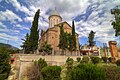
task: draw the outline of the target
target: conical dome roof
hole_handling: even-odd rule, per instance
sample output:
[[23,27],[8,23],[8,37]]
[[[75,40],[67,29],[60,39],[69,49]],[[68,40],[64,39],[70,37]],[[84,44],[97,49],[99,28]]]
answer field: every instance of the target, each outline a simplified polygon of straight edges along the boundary
[[58,12],[55,10],[54,9],[51,13],[51,15],[56,15],[60,16]]

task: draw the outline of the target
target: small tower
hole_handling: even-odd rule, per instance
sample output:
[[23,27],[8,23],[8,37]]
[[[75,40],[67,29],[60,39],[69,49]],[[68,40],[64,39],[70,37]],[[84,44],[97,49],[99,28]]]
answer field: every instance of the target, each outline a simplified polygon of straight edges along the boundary
[[60,23],[61,23],[62,19],[62,18],[56,10],[53,10],[50,16],[49,17],[49,28],[55,27],[53,26]]

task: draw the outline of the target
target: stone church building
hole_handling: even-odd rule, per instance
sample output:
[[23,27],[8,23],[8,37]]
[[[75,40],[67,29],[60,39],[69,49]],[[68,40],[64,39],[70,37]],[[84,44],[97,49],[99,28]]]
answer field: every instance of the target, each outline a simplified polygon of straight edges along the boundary
[[[41,39],[39,41],[39,49],[46,40],[48,44],[50,44],[53,49],[52,53],[53,52],[56,54],[60,54],[61,50],[61,48],[60,50],[58,46],[59,42],[60,29],[60,25],[63,24],[64,32],[71,33],[72,32],[72,28],[65,20],[63,23],[62,18],[56,10],[52,11],[52,12],[48,19],[49,19],[49,27],[47,31],[43,31],[41,34]],[[78,39],[78,35],[76,32],[76,45],[77,49],[75,53],[77,53],[75,54],[79,53],[79,46]]]

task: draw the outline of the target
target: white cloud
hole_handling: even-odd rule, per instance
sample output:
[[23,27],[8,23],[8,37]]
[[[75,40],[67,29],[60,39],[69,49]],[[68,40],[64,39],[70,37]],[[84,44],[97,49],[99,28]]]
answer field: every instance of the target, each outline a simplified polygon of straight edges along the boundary
[[17,19],[20,23],[22,20],[22,19],[12,11],[11,11],[7,9],[6,11],[0,11],[0,21],[9,21],[13,23],[17,22],[16,21]]
[[4,32],[8,32],[9,31],[5,25],[1,22],[0,23],[0,33],[1,31]]
[[[114,20],[114,17],[110,12],[111,9],[116,6],[116,1],[110,0],[112,1],[101,2],[99,6],[94,9],[86,21],[84,21],[82,20],[76,23],[77,25],[77,27],[75,27],[79,30],[77,32],[80,34],[79,37],[85,36],[83,37],[88,37],[88,35],[90,32],[92,30],[96,32],[95,36],[97,41],[99,41],[103,43],[105,42],[108,43],[108,41],[112,40],[116,40],[116,38],[114,34],[115,34],[114,31],[113,26],[111,24],[111,20]],[[92,4],[94,3],[90,4],[92,6],[96,5],[97,3]],[[99,13],[101,13],[100,15],[99,17]],[[117,4],[120,3],[119,1]],[[90,12],[85,12],[88,13]],[[113,1],[113,5],[112,3]],[[107,5],[109,6],[106,6]]]
[[30,14],[30,12],[28,8],[22,5],[16,0],[7,0],[8,2],[12,4],[15,8],[17,10],[19,10],[27,14]]
[[15,27],[20,29],[21,30],[30,30],[28,27],[18,24],[16,25],[15,26]]
[[15,36],[12,36],[5,33],[0,33],[0,38],[7,40],[12,40],[16,41],[19,40],[19,37]]
[[[110,14],[110,9],[114,8],[115,6],[120,4],[120,1],[116,0],[108,0],[110,1],[104,0],[24,0],[20,2],[26,2],[26,6],[20,3],[19,0],[6,0],[10,3],[15,7],[15,9],[20,11],[24,13],[25,13],[26,17],[24,19],[25,22],[30,22],[32,23],[35,12],[40,8],[40,13],[39,26],[40,30],[41,28],[45,29],[48,28],[48,18],[50,14],[49,10],[54,10],[55,6],[57,10],[62,17],[64,22],[65,21],[66,21],[71,24],[72,19],[79,15],[81,15],[87,13],[89,14],[89,10],[86,9],[88,9],[93,10],[91,14],[90,14],[86,20],[87,21],[82,20],[78,22],[76,22],[76,29],[80,37],[85,36],[83,37],[88,37],[89,32],[92,30],[96,32],[96,34],[95,36],[97,40],[101,42],[105,42],[111,40],[115,40],[114,34],[114,30],[111,25],[111,22],[109,22],[115,18],[112,17],[114,16]],[[29,28],[25,27],[24,27],[19,24],[17,24],[16,27],[19,27],[21,30],[26,28],[27,29]],[[0,20],[5,20],[6,18],[7,17],[1,16],[0,15]],[[86,14],[85,16],[82,18],[86,18]],[[46,12],[49,12],[47,15]],[[20,19],[19,20],[20,22]]]

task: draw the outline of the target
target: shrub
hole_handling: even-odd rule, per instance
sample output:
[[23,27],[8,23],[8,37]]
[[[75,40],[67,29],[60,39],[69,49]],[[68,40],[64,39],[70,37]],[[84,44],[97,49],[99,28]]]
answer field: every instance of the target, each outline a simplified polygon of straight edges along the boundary
[[105,75],[107,80],[120,80],[120,67],[114,66],[110,65],[112,66],[109,66],[105,65],[104,67]]
[[47,66],[47,63],[44,59],[40,58],[39,60],[34,62],[34,64],[38,66],[39,67],[35,67],[39,69],[40,80],[42,79],[41,71],[42,69],[43,68]]
[[61,67],[59,66],[48,66],[43,68],[41,74],[42,72],[43,80],[61,80],[60,76],[61,72]]
[[24,72],[21,77],[24,79],[25,78],[27,78],[27,80],[42,80],[40,79],[40,75],[39,66],[37,64],[34,64],[27,66],[24,71]]
[[68,57],[66,61],[67,65],[67,69],[66,76],[66,80],[69,80],[70,74],[73,67],[73,64],[74,60],[72,58]]
[[43,59],[41,58],[37,61],[38,63],[38,65],[40,69],[41,69],[47,66],[47,62]]
[[81,59],[81,63],[88,63],[89,61],[89,57],[87,56],[83,56],[82,61]]
[[72,66],[74,61],[72,58],[68,57],[66,61],[66,62],[68,66]]
[[10,55],[7,53],[9,53],[7,49],[3,47],[4,48],[0,48],[0,80],[5,80],[8,76],[11,68],[10,61]]
[[100,62],[100,58],[98,57],[90,57],[92,62],[92,63],[96,64]]
[[97,65],[91,64],[85,63],[87,64],[80,64],[74,67],[71,72],[70,80],[106,80],[105,77],[103,68],[99,67],[95,66]]
[[102,60],[106,63],[107,63],[108,57],[102,57]]
[[120,60],[117,60],[116,62],[117,66],[120,66]]
[[81,61],[81,57],[77,57],[77,62],[80,62]]

